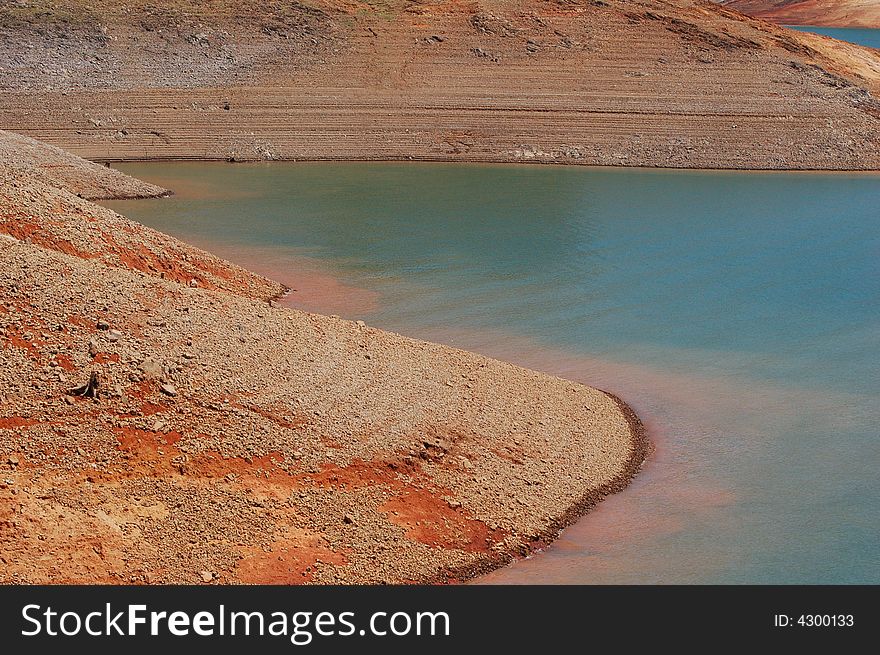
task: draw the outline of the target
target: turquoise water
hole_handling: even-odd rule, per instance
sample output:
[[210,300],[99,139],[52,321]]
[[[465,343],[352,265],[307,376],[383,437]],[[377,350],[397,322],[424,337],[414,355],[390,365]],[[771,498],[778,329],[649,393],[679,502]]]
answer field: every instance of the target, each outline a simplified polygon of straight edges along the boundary
[[173,199],[108,203],[133,218],[281,279],[293,287],[292,304],[366,320],[374,325],[475,350],[608,389],[626,399],[645,420],[658,451],[629,488],[602,503],[544,552],[486,577],[484,582],[880,583],[880,292],[880,177],[868,175],[773,174],[431,164],[126,164],[125,171],[179,191]]
[[870,47],[880,49],[880,29],[864,28],[842,28],[810,26],[785,26],[799,31],[815,33],[831,37],[836,39]]

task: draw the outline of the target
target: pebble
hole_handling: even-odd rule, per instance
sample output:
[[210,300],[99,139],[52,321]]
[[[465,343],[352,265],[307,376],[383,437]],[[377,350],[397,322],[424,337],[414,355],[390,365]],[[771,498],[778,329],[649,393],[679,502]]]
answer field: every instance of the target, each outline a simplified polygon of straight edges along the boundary
[[108,337],[111,342],[117,342],[122,338],[123,334],[116,330],[109,330]]
[[167,383],[160,385],[160,391],[166,395],[173,397],[177,395],[177,391],[175,386]]
[[157,362],[148,358],[143,361],[140,366],[140,370],[145,376],[152,377],[159,377],[162,373],[162,366]]
[[96,325],[97,329],[100,330],[104,331],[109,330],[110,326],[107,322],[103,320],[99,320]]
[[209,583],[213,580],[214,576],[212,572],[206,571],[201,571],[199,575],[200,575],[201,580],[205,583]]
[[98,343],[94,340],[90,340],[88,349],[89,355],[94,358],[98,355],[99,349]]

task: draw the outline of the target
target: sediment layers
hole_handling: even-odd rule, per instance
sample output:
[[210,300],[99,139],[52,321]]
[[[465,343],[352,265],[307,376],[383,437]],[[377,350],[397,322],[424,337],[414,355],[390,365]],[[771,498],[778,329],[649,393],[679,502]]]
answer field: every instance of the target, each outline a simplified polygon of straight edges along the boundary
[[811,25],[837,27],[851,27],[880,28],[880,4],[875,0],[718,0],[721,4],[749,15],[766,19],[784,25]]
[[[93,159],[374,159],[533,162],[614,165],[772,169],[880,169],[880,107],[875,96],[880,88],[880,55],[873,50],[793,32],[707,2],[686,0],[520,0],[485,2],[392,2],[380,8],[325,2],[297,8],[284,29],[277,28],[278,16],[257,6],[247,20],[233,13],[182,10],[163,21],[159,36],[143,3],[126,3],[128,14],[113,2],[76,22],[67,15],[53,15],[51,26],[35,37],[31,22],[6,23],[9,37],[0,51],[0,125],[33,136]],[[38,41],[45,54],[43,67],[23,67],[25,46]]]
[[364,324],[282,308],[266,300],[279,286],[99,207],[61,187],[34,180],[21,171],[0,186],[0,581],[36,583],[216,583],[427,582],[460,579],[484,571],[551,539],[559,528],[629,480],[646,456],[647,443],[637,418],[621,402],[601,391],[462,351],[377,330]]

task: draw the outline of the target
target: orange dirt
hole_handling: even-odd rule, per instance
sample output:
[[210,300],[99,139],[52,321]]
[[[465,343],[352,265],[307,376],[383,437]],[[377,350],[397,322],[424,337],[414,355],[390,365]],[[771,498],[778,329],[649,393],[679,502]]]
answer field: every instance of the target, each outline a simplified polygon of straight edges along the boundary
[[183,435],[177,432],[150,431],[127,427],[116,428],[119,443],[118,447],[125,455],[125,463],[119,471],[97,477],[107,480],[116,480],[138,477],[158,477],[179,475],[197,478],[216,479],[230,476],[230,480],[243,476],[250,479],[271,480],[273,485],[283,484],[289,486],[295,486],[295,480],[278,465],[284,458],[280,453],[270,453],[264,456],[250,458],[225,457],[215,451],[206,451],[190,457],[182,452],[175,446]]
[[454,509],[435,492],[424,489],[415,489],[395,497],[380,507],[380,511],[385,512],[392,523],[404,527],[408,537],[427,545],[448,548],[455,548],[471,552],[488,552],[492,544],[503,539],[503,532],[490,530],[485,523],[467,517],[463,511]]
[[35,218],[18,215],[7,214],[0,215],[0,231],[22,241],[26,241],[70,255],[88,259],[94,257],[95,254],[78,249],[70,241],[55,237],[53,232],[45,222]]
[[15,416],[11,417],[0,417],[0,429],[11,429],[28,427],[37,424],[37,421],[31,419],[27,419],[20,417]]

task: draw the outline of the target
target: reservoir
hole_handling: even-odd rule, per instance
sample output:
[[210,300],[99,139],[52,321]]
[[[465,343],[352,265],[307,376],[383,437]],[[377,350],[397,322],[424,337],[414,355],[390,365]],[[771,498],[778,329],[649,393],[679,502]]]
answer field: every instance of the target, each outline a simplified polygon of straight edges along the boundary
[[631,485],[573,525],[547,550],[482,578],[480,582],[533,583],[880,583],[880,475],[880,177],[868,174],[756,173],[581,168],[577,167],[379,163],[150,163],[120,165],[122,171],[177,191],[173,198],[105,203],[125,215],[286,283],[294,290],[285,301],[294,307],[366,321],[374,326],[475,351],[609,390],[627,401],[644,420],[657,450]]

